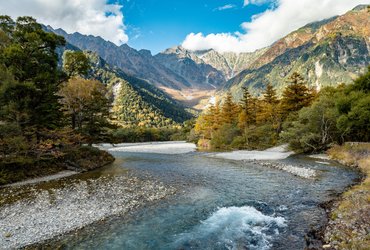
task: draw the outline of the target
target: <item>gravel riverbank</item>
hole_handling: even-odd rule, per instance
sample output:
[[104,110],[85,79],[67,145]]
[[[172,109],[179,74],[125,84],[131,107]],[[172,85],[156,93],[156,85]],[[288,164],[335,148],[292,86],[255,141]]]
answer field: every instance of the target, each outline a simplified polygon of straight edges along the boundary
[[64,170],[52,175],[49,175],[41,177],[35,178],[17,182],[3,186],[4,187],[17,187],[26,185],[30,184],[34,184],[44,182],[46,182],[63,178],[78,174],[79,172],[67,170]]
[[259,161],[253,160],[255,161],[244,161],[247,162],[251,162],[255,164],[261,165],[261,166],[273,168],[284,171],[299,177],[307,179],[313,179],[317,177],[317,173],[316,170],[301,166],[295,166],[278,162],[271,162]]
[[105,150],[109,152],[122,152],[143,153],[166,154],[172,155],[173,154],[183,154],[190,153],[196,151],[196,146],[194,143],[190,143],[183,141],[167,141],[163,142],[154,142],[132,143],[108,144],[99,144],[93,145],[101,150]]
[[257,160],[279,160],[287,158],[295,153],[287,149],[288,146],[285,144],[286,145],[282,145],[264,150],[262,151],[254,150],[250,151],[246,150],[239,150],[230,152],[226,152],[209,154],[209,157],[221,158],[225,159],[234,160],[242,160],[246,161]]
[[[151,180],[142,180],[136,177],[122,176],[117,176],[113,177],[100,177],[96,179],[82,180],[77,180],[60,188],[44,190],[37,190],[30,187],[26,190],[28,198],[18,200],[4,205],[0,207],[0,243],[1,249],[13,249],[44,241],[65,233],[82,228],[92,223],[112,216],[123,215],[129,211],[150,202],[161,199],[171,194],[175,193],[175,189],[170,187],[166,187],[162,184]],[[2,199],[7,199],[11,200],[14,193],[13,188],[2,189]]]

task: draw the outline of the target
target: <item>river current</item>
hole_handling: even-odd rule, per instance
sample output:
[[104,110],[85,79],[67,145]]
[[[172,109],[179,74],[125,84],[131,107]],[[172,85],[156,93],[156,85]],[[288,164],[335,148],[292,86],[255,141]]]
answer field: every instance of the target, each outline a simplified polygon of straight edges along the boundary
[[332,161],[318,160],[303,156],[292,156],[279,162],[302,166],[317,170],[319,176],[314,179],[304,179],[283,171],[258,165],[258,163],[227,160],[207,157],[207,153],[197,152],[176,155],[145,153],[113,152],[116,162],[103,171],[115,173],[114,169],[124,169],[142,178],[153,178],[177,188],[177,194],[142,208],[123,217],[111,219],[88,228],[76,234],[67,236],[59,242],[67,249],[286,249],[305,249],[305,236],[310,229],[322,226],[326,219],[325,212],[318,204],[329,200],[342,191],[357,177],[357,173]]

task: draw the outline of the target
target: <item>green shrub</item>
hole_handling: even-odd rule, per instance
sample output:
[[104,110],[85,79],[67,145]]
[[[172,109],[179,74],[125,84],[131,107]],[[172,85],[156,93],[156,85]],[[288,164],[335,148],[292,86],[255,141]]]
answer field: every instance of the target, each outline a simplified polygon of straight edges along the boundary
[[229,123],[222,125],[219,130],[215,131],[212,136],[211,143],[212,150],[213,149],[226,149],[230,148],[230,144],[232,143],[234,137],[238,136],[240,133],[239,129],[234,126],[233,124],[227,124]]
[[244,136],[236,136],[231,143],[230,146],[233,149],[244,149],[246,146],[246,140]]

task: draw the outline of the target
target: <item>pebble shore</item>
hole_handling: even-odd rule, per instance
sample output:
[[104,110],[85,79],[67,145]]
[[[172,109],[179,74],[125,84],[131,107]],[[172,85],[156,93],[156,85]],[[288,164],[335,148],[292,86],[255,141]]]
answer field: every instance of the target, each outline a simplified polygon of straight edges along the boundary
[[[131,210],[150,202],[158,200],[175,193],[175,189],[171,187],[166,187],[162,184],[151,180],[142,180],[136,177],[122,176],[116,176],[114,177],[100,177],[95,179],[76,181],[67,186],[39,191],[41,190],[31,189],[33,193],[26,199],[21,199],[12,203],[7,204],[0,207],[0,243],[1,249],[10,249],[19,248],[51,239],[55,237],[84,227],[95,222],[108,218],[112,216],[123,215]],[[8,190],[7,195],[11,196],[12,192]]]
[[284,171],[299,177],[307,179],[313,179],[317,177],[317,175],[316,170],[308,168],[301,166],[295,166],[287,164],[285,164],[277,162],[273,162],[255,161],[245,161],[255,163],[262,166],[267,167],[273,168]]

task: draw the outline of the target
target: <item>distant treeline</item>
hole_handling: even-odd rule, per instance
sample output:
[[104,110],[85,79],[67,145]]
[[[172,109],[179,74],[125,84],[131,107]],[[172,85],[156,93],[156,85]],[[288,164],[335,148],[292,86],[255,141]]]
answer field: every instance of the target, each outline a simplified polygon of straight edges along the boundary
[[124,128],[119,128],[110,131],[109,136],[106,141],[114,143],[129,142],[137,142],[160,141],[180,141],[178,140],[184,141],[189,140],[189,134],[194,124],[194,120],[190,120],[183,123],[183,127],[173,128],[150,128],[140,127],[134,128],[130,127]]

